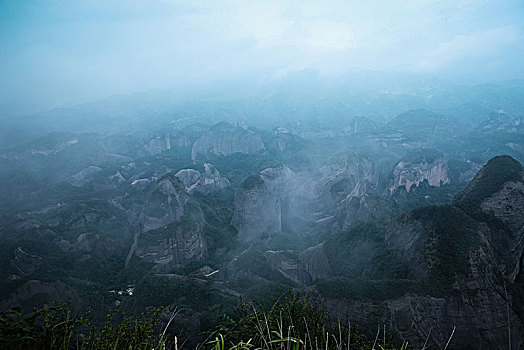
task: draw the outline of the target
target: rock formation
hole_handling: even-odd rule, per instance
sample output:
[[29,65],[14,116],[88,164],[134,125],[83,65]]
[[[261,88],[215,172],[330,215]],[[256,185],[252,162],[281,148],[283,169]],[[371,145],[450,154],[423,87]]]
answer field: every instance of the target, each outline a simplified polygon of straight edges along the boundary
[[451,182],[451,179],[448,173],[448,166],[445,160],[440,156],[432,159],[428,159],[425,157],[420,157],[419,159],[409,160],[401,160],[395,167],[393,174],[393,181],[389,188],[390,192],[395,192],[400,187],[404,186],[408,193],[413,186],[420,186],[418,185],[424,181],[428,181],[429,186],[438,187]]
[[229,180],[227,178],[221,177],[219,172],[212,164],[206,163],[204,164],[205,172],[201,173],[193,169],[183,169],[177,172],[175,176],[184,184],[185,188],[188,193],[197,192],[208,194],[230,186]]
[[244,242],[250,242],[258,239],[281,231],[282,227],[281,214],[281,204],[280,200],[264,180],[261,175],[252,175],[245,179],[240,188],[235,195],[235,209],[231,223],[238,231],[240,240]]
[[193,160],[200,159],[207,159],[214,156],[224,156],[231,155],[235,153],[241,153],[248,154],[264,152],[265,148],[261,138],[251,131],[238,127],[234,127],[227,123],[223,122],[215,125],[203,135],[197,139],[193,146],[191,155]]
[[136,230],[134,243],[128,256],[128,263],[132,254],[145,261],[153,263],[155,270],[164,272],[177,266],[183,266],[189,262],[202,259],[206,252],[203,229],[206,222],[199,206],[188,196],[182,183],[174,174],[168,173],[159,179],[151,191],[147,200],[140,211],[138,226]]
[[[524,191],[524,172],[521,165],[509,156],[495,157],[480,170],[470,184],[459,194],[451,205],[420,208],[404,215],[383,230],[365,232],[363,227],[345,233],[346,237],[339,238],[337,249],[347,253],[366,250],[370,253],[359,269],[346,269],[341,272],[351,278],[362,278],[361,271],[372,272],[373,278],[388,278],[392,273],[423,289],[418,292],[406,290],[402,296],[378,302],[367,301],[363,302],[347,301],[348,310],[359,309],[354,312],[357,318],[380,323],[386,323],[396,332],[406,332],[413,322],[413,332],[419,337],[410,343],[422,345],[430,329],[429,340],[439,348],[444,347],[454,326],[453,347],[458,349],[505,348],[510,341],[512,349],[524,346],[523,303],[521,296],[523,283],[522,266],[524,255]],[[379,260],[378,250],[390,255],[385,261]],[[382,317],[374,319],[377,310],[381,310]],[[383,275],[390,267],[396,264],[397,268]],[[350,259],[351,264],[356,264],[355,259]],[[380,244],[382,238],[386,248]],[[351,237],[364,232],[361,236]]]
[[[235,210],[231,224],[236,227],[242,240],[251,241],[260,237],[283,231],[290,233],[304,235],[314,231],[318,225],[338,225],[334,217],[341,219],[340,224],[345,227],[357,221],[371,218],[378,210],[380,204],[364,198],[370,192],[376,191],[379,178],[377,166],[366,158],[356,157],[347,154],[338,156],[331,162],[320,169],[319,174],[299,173],[293,171],[285,165],[261,171],[259,175],[248,177],[235,196]],[[354,200],[359,203],[356,208]]]

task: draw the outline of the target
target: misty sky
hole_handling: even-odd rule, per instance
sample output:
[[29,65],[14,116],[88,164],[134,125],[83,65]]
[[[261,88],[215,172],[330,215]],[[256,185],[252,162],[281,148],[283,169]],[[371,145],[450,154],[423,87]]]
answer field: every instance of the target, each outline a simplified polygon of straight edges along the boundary
[[384,0],[260,1],[239,0],[195,1],[161,0],[130,0],[34,1],[0,0],[0,117],[73,104],[117,94],[203,83],[242,75],[253,71],[266,72],[276,78],[304,69],[315,70],[321,75],[336,76],[355,69],[366,69],[378,71],[397,71],[486,81],[524,78],[524,0],[449,0],[439,1],[417,0],[388,1]]

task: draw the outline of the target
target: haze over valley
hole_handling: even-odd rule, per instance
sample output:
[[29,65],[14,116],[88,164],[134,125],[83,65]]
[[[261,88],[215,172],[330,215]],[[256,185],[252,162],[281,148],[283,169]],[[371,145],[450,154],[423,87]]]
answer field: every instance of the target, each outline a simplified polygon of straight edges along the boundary
[[[325,311],[325,327],[356,325],[354,349],[372,348],[377,327],[384,328],[384,339],[399,349],[406,340],[413,348],[518,349],[524,346],[524,71],[522,4],[512,1],[493,2],[406,1],[396,7],[386,2],[252,2],[223,1],[220,6],[204,2],[150,1],[68,4],[58,2],[23,4],[0,2],[1,38],[0,71],[4,77],[0,90],[0,313],[20,305],[20,318],[55,300],[70,301],[73,316],[90,311],[94,326],[102,326],[111,307],[135,316],[151,307],[159,307],[158,320],[189,349],[205,343],[225,326],[223,314],[235,319],[235,306],[299,292]],[[0,346],[11,341],[0,332]]]

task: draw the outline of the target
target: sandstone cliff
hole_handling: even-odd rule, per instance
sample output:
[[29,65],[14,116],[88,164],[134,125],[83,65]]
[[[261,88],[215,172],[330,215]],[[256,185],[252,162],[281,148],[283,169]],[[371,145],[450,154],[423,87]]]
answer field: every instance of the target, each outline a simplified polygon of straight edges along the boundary
[[197,139],[193,145],[191,154],[193,160],[200,159],[207,159],[213,156],[225,156],[237,153],[242,153],[247,154],[264,152],[265,148],[261,138],[251,131],[238,127],[234,127],[227,123],[223,122],[215,125],[211,128],[203,135]]
[[187,194],[183,185],[174,174],[168,173],[156,182],[140,211],[138,224],[136,228],[135,239],[128,256],[127,264],[132,254],[140,259],[154,264],[154,269],[158,271],[167,271],[177,266],[183,266],[189,262],[202,259],[206,252],[203,229],[205,222],[201,209]]
[[[451,205],[420,208],[404,215],[386,227],[359,226],[327,242],[331,254],[340,254],[338,258],[330,260],[331,266],[335,263],[345,266],[336,270],[337,274],[360,279],[359,284],[364,285],[376,279],[386,280],[394,275],[397,281],[406,281],[408,287],[396,287],[397,298],[390,293],[384,301],[380,299],[359,301],[355,298],[346,301],[347,312],[354,313],[355,319],[365,322],[385,323],[391,330],[408,335],[409,329],[415,335],[409,343],[422,345],[427,336],[431,343],[440,348],[444,347],[454,327],[453,347],[459,349],[497,349],[508,348],[508,341],[515,350],[524,346],[523,309],[522,291],[524,284],[522,269],[524,242],[524,222],[521,214],[524,210],[524,172],[521,165],[509,156],[492,158],[479,172],[470,184],[459,194]],[[335,306],[328,296],[326,300],[327,308]],[[356,256],[362,256],[363,251],[368,253],[359,261],[355,260]]]
[[427,157],[422,154],[415,155],[417,156],[401,160],[395,167],[393,171],[393,179],[389,189],[390,192],[394,192],[400,187],[404,186],[408,193],[413,186],[417,186],[424,181],[427,181],[430,186],[437,187],[451,182],[451,179],[447,163],[442,156],[437,156]]
[[235,195],[235,209],[231,223],[238,231],[240,240],[244,242],[250,242],[258,239],[264,236],[268,237],[270,235],[281,231],[282,227],[281,214],[281,204],[279,199],[260,175],[253,175],[245,179],[240,188]]
[[225,188],[231,185],[227,178],[221,177],[219,172],[212,164],[206,163],[204,165],[205,172],[201,173],[193,169],[183,169],[177,172],[175,176],[184,184],[185,188],[188,193],[197,192],[208,194]]

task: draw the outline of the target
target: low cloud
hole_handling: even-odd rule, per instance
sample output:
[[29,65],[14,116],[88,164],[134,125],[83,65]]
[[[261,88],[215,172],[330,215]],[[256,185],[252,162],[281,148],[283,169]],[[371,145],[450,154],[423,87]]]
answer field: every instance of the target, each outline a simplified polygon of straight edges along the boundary
[[[22,106],[30,106],[34,109],[73,104],[114,94],[154,89],[163,89],[188,84],[201,84],[261,70],[275,71],[280,75],[303,69],[315,70],[322,74],[337,75],[353,69],[441,73],[484,79],[522,77],[524,57],[522,34],[524,30],[524,4],[516,0],[450,1],[411,0],[397,1],[331,0],[322,2],[310,0],[226,0],[212,1],[152,0],[110,1],[92,0],[70,2],[52,1],[30,2],[0,1],[0,75],[4,78],[0,83],[0,109],[26,113]],[[484,74],[489,66],[489,76]]]
[[447,69],[456,65],[477,65],[483,62],[493,60],[497,60],[500,55],[519,47],[517,44],[522,44],[522,34],[518,33],[514,27],[503,27],[490,30],[477,32],[465,35],[457,35],[452,40],[442,43],[433,50],[427,53],[420,62],[414,65],[414,71],[424,72],[428,71],[433,72],[443,69]]

